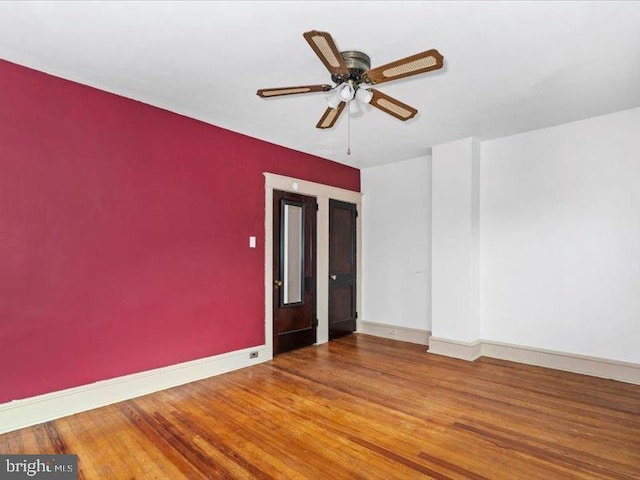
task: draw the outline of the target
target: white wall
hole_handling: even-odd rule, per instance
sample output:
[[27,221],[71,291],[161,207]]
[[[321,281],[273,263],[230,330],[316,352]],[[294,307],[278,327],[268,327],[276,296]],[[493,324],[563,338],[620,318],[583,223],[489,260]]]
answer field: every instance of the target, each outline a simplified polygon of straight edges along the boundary
[[363,169],[361,175],[363,199],[363,308],[361,319],[366,321],[422,330],[430,330],[430,270],[431,160],[429,156],[403,162]]
[[482,143],[480,194],[480,312],[483,339],[631,362],[640,363],[640,108],[630,110]]
[[468,138],[433,147],[432,173],[432,332],[434,337],[458,341],[473,342],[480,339],[480,323],[478,313],[479,222],[479,191],[480,145],[476,139]]

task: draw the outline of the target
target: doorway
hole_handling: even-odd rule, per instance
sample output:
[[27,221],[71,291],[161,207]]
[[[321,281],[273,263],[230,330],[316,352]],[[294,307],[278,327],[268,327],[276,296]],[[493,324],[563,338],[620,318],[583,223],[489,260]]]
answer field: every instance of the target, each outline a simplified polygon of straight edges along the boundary
[[[265,322],[265,355],[268,360],[273,356],[274,338],[274,281],[279,279],[274,274],[274,218],[279,211],[274,209],[273,197],[276,191],[286,192],[315,197],[319,209],[316,213],[317,226],[316,235],[316,318],[318,323],[316,329],[316,344],[326,343],[329,339],[329,200],[334,199],[349,203],[355,204],[360,212],[362,201],[362,193],[296,178],[265,172],[265,213],[264,218],[265,238],[264,262]],[[356,310],[360,311],[361,293],[362,263],[359,258],[356,267]],[[362,215],[356,216],[356,251],[361,252]],[[355,323],[361,322],[359,317]]]
[[356,233],[357,209],[355,204],[329,199],[329,340],[334,339],[355,332],[357,319],[356,294],[357,264]]
[[316,219],[317,203],[314,197],[275,190],[273,194],[273,272],[274,276],[273,287],[273,354],[281,353],[316,343],[316,262],[317,226]]

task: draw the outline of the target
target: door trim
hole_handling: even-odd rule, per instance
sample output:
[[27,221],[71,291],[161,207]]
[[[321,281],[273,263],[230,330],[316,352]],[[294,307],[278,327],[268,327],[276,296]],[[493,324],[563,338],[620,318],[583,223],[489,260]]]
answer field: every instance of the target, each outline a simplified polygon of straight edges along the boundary
[[[281,190],[316,197],[318,203],[317,222],[316,294],[318,323],[316,332],[317,344],[327,343],[328,339],[328,287],[329,265],[329,198],[356,204],[358,213],[356,231],[357,250],[361,252],[362,193],[357,192],[308,181],[265,172],[265,306],[265,343],[271,359],[273,352],[273,236],[273,190]],[[356,294],[356,311],[361,312],[361,288],[362,256],[357,263]]]

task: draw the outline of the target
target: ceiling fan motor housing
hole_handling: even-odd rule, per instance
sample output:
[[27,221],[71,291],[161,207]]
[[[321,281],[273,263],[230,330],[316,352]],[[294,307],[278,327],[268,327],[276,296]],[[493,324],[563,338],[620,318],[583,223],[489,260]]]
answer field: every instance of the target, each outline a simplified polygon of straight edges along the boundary
[[349,71],[349,76],[339,75],[332,75],[332,80],[338,84],[351,80],[356,84],[367,80],[362,77],[363,73],[369,70],[371,64],[370,57],[364,53],[359,51],[344,51],[339,53],[343,59]]

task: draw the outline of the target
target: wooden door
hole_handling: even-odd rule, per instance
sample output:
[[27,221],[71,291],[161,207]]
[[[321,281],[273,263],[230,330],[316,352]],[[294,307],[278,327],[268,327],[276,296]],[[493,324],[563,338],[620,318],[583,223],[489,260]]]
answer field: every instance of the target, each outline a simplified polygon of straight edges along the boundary
[[348,203],[330,199],[329,206],[329,338],[333,339],[354,332],[356,328],[357,313],[356,308],[356,222],[357,212],[355,204]]
[[273,200],[273,234],[274,238],[273,267],[274,276],[273,295],[273,354],[280,353],[316,343],[316,219],[317,203],[315,198],[297,194],[279,191],[274,191]]

